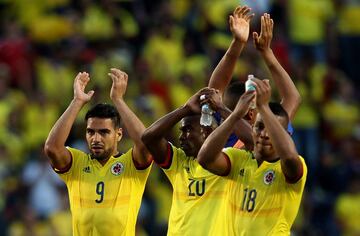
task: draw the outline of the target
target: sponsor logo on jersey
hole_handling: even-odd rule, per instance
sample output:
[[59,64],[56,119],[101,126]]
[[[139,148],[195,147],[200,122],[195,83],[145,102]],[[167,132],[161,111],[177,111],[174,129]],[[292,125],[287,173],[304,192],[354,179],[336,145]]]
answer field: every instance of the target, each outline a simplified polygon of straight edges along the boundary
[[273,170],[269,170],[265,172],[263,180],[266,185],[269,185],[274,182],[275,178],[275,171]]
[[118,162],[117,162],[111,166],[111,170],[110,168],[112,174],[116,176],[120,175],[124,170],[124,165],[122,163]]
[[91,173],[90,167],[88,166],[83,168],[83,172],[87,173]]

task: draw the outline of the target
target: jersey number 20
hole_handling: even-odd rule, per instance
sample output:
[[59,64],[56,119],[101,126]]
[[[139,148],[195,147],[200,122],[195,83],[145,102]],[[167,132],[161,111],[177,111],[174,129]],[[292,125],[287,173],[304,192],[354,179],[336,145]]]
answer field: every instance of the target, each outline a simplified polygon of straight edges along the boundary
[[204,194],[205,190],[205,179],[199,180],[197,180],[189,178],[189,182],[190,180],[188,187],[189,192],[188,196],[202,196]]

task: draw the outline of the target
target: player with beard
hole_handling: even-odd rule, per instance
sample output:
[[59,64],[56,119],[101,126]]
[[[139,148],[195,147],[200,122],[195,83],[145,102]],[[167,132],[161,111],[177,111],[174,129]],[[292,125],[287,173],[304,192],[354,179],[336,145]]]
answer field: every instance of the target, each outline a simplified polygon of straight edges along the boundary
[[231,235],[290,235],[290,230],[299,208],[307,174],[307,168],[303,158],[299,156],[293,141],[286,130],[289,121],[289,117],[285,109],[278,103],[269,103],[271,95],[271,88],[268,80],[263,81],[253,78],[256,85],[256,106],[258,113],[252,129],[252,133],[254,144],[254,152],[231,148],[222,149],[232,131],[234,124],[245,116],[255,95],[253,91],[246,92],[240,99],[231,115],[217,128],[211,133],[202,146],[198,154],[198,162],[206,169],[213,173],[228,179],[226,203],[223,208],[217,222],[221,225],[228,225],[227,232]]
[[[69,106],[52,128],[45,144],[45,152],[48,157],[53,168],[67,185],[72,215],[73,235],[135,235],[135,225],[146,181],[151,168],[151,157],[141,141],[141,136],[145,128],[143,124],[129,108],[123,99],[126,90],[128,78],[127,74],[117,69],[111,69],[109,75],[113,81],[110,96],[115,106],[107,104],[98,104],[89,110],[85,116],[86,126],[86,139],[90,154],[70,147],[65,147],[65,143],[75,120],[82,107],[89,102],[95,91],[84,92],[85,88],[90,80],[89,74],[85,72],[79,73],[74,80],[74,97]],[[122,129],[119,124],[121,118],[127,131],[135,146],[124,154],[118,153],[118,143],[122,137]]]

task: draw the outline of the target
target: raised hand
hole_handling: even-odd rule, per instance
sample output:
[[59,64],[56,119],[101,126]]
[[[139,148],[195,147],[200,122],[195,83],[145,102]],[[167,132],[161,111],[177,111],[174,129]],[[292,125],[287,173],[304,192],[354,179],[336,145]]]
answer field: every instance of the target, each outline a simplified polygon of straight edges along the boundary
[[201,99],[200,98],[202,95],[205,99],[209,97],[213,93],[216,91],[215,89],[207,87],[200,89],[198,92],[191,97],[189,99],[186,103],[185,106],[189,108],[193,114],[198,114],[201,112],[200,101]]
[[250,8],[246,6],[238,6],[234,11],[232,15],[229,16],[229,21],[230,29],[235,39],[238,40],[243,43],[246,43],[249,37],[250,21],[254,15],[254,13],[250,13]]
[[261,80],[256,78],[254,78],[251,80],[255,83],[256,91],[256,106],[259,107],[265,105],[266,105],[269,103],[271,96],[271,87],[268,79]]
[[243,118],[247,113],[250,107],[252,101],[254,100],[255,96],[255,92],[253,91],[247,91],[240,97],[238,102],[235,108],[234,109],[233,113],[237,115],[239,119]]
[[113,82],[112,85],[112,87],[110,93],[110,97],[112,100],[119,99],[123,99],[123,97],[126,91],[127,87],[128,79],[128,75],[124,72],[120,70],[115,68],[111,68],[110,72],[108,74],[111,78]]
[[272,19],[270,18],[270,14],[264,13],[263,17],[262,15],[261,18],[261,31],[259,36],[257,32],[253,32],[253,41],[255,46],[257,50],[262,51],[269,49],[270,49],[271,42],[273,35],[273,29],[274,23]]
[[74,91],[74,98],[85,103],[86,103],[90,100],[94,93],[94,91],[92,90],[88,91],[90,92],[85,93],[85,89],[87,85],[90,80],[89,74],[86,72],[79,72],[76,77],[74,81],[73,87]]
[[222,98],[220,93],[219,90],[215,89],[209,89],[211,90],[207,90],[201,95],[200,96],[200,105],[205,104],[203,103],[208,103],[213,110],[217,111],[220,109],[224,108],[225,106],[222,101]]

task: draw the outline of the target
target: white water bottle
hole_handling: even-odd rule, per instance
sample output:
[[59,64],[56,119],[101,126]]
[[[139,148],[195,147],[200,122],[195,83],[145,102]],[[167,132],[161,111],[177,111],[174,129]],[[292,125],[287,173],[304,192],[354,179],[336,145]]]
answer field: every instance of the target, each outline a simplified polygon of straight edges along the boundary
[[248,91],[254,91],[255,89],[255,84],[252,80],[254,77],[254,75],[250,74],[249,73],[247,81],[245,83],[245,90]]
[[211,126],[212,124],[213,116],[212,118],[213,111],[209,105],[210,104],[206,103],[201,106],[201,112],[200,125],[205,126]]

